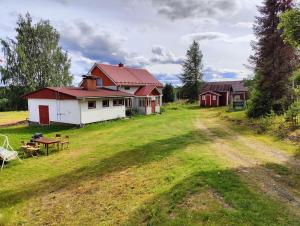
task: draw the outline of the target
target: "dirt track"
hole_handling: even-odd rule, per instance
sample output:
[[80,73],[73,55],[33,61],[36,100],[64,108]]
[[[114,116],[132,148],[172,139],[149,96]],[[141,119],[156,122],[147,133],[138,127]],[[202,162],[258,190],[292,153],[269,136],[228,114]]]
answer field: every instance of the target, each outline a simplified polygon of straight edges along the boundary
[[214,117],[209,116],[207,117],[199,118],[195,124],[196,128],[206,135],[212,142],[212,148],[226,163],[231,168],[235,168],[243,181],[251,186],[254,186],[272,197],[288,204],[300,216],[300,189],[289,185],[286,180],[282,180],[282,176],[278,174],[273,170],[266,167],[266,164],[272,164],[281,165],[288,168],[290,172],[299,172],[300,168],[300,161],[282,150],[264,143],[246,135],[237,133],[226,124],[219,119]]

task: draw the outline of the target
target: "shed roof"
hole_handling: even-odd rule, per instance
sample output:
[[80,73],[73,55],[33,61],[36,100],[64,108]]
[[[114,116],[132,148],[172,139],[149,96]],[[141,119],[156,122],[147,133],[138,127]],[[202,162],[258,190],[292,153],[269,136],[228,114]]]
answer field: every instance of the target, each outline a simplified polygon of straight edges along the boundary
[[122,66],[123,67],[113,65],[103,64],[96,64],[112,81],[118,85],[138,85],[136,86],[144,85],[142,86],[151,85],[157,86],[159,87],[163,87],[163,84],[158,81],[155,77],[146,70],[144,69],[133,68]]
[[47,87],[42,89],[41,89],[27,94],[22,97],[28,99],[32,97],[33,97],[37,98],[42,91],[45,90],[56,91],[54,92],[60,93],[73,97],[77,99],[87,98],[106,97],[130,97],[134,95],[127,93],[115,90],[108,89],[104,88],[100,88],[96,90],[86,90],[81,87]]
[[205,83],[203,87],[202,92],[210,91],[219,92],[224,92],[231,91],[231,90],[235,92],[247,92],[248,90],[248,88],[244,85],[244,81],[222,81],[218,82],[209,82]]

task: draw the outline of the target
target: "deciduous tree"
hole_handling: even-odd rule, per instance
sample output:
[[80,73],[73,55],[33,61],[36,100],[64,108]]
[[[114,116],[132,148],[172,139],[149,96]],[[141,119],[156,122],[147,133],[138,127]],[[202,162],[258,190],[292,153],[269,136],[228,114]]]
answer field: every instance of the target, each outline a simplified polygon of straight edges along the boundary
[[8,38],[6,39],[1,39],[2,50],[5,58],[4,65],[0,67],[1,81],[8,87],[11,92],[9,96],[9,101],[13,102],[12,106],[16,109],[22,109],[26,107],[26,103],[21,99],[20,95],[41,88],[49,86],[58,86],[71,85],[73,77],[70,73],[71,62],[67,53],[63,51],[59,44],[59,33],[50,25],[49,21],[40,20],[37,24],[33,24],[31,16],[27,13],[24,17],[20,15],[17,24],[16,32],[17,34],[15,39]]

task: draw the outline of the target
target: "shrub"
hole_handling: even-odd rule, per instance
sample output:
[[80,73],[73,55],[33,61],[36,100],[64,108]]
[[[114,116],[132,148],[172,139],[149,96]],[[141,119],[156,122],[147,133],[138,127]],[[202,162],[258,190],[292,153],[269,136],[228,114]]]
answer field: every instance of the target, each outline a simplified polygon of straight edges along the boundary
[[300,102],[297,101],[293,103],[286,112],[285,117],[286,122],[288,122],[292,123],[292,126],[295,127],[298,125],[299,121],[298,117],[300,112]]
[[263,133],[267,131],[274,123],[275,117],[276,116],[274,112],[272,111],[271,113],[265,116],[260,118],[258,122],[258,131],[259,133]]

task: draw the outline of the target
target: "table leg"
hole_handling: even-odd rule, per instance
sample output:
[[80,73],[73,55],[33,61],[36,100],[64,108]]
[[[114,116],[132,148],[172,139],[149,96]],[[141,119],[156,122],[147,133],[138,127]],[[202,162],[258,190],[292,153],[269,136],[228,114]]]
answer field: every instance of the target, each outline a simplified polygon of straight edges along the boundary
[[47,144],[46,143],[47,155],[48,157],[48,149],[49,145]]

